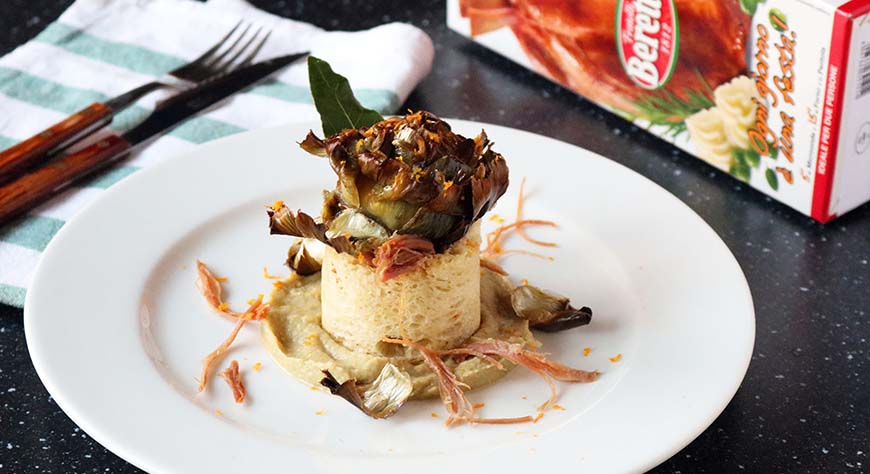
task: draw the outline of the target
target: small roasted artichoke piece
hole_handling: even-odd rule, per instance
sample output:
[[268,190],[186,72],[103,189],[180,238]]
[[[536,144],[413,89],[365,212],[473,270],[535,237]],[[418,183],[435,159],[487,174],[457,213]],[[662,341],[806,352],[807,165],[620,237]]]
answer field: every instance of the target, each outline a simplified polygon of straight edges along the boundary
[[311,239],[299,239],[289,249],[288,254],[287,265],[296,272],[299,276],[307,276],[321,271],[323,250],[321,242]]
[[268,210],[270,234],[277,234],[316,239],[326,244],[327,240],[323,224],[318,223],[310,216],[300,211],[296,213],[292,211],[285,205],[281,204],[280,206],[273,206]]
[[522,285],[513,289],[511,293],[511,305],[518,316],[529,321],[530,327],[547,332],[555,332],[589,324],[592,316],[591,308],[585,307],[578,309],[571,306],[568,298],[560,297],[551,294],[531,285]]
[[325,157],[326,155],[326,150],[325,143],[314,134],[313,131],[309,130],[309,133],[303,141],[298,143],[305,151],[313,155]]
[[448,124],[429,112],[416,112],[403,117],[388,118],[366,128],[343,130],[322,140],[310,133],[299,145],[309,153],[327,157],[338,179],[331,203],[325,207],[324,224],[333,232],[329,217],[339,219],[344,213],[340,210],[353,209],[381,225],[387,234],[411,234],[429,240],[439,253],[464,236],[470,226],[493,206],[508,186],[508,169],[502,156],[491,149],[491,143],[483,131],[474,139],[466,138],[453,132]]
[[396,413],[399,409],[410,396],[413,390],[410,376],[396,367],[392,364],[387,363],[373,382],[367,385],[359,385],[352,378],[340,384],[328,370],[323,371],[324,377],[320,384],[329,389],[332,394],[343,398],[372,418],[380,419],[389,417]]

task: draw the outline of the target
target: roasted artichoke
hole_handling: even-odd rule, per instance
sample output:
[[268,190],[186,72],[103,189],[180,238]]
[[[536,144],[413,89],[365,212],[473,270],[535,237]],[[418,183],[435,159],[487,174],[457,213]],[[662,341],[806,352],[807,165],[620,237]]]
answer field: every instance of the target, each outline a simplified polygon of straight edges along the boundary
[[421,111],[402,117],[387,118],[366,128],[346,129],[322,140],[311,131],[299,145],[310,154],[327,158],[338,179],[335,191],[326,191],[320,219],[315,219],[301,212],[294,213],[282,205],[270,209],[271,232],[317,239],[341,252],[364,257],[371,262],[382,245],[400,235],[416,236],[431,243],[434,252],[441,252],[465,235],[470,226],[492,208],[508,186],[508,169],[503,157],[491,149],[492,144],[483,131],[473,140],[451,132],[450,126],[431,113]]

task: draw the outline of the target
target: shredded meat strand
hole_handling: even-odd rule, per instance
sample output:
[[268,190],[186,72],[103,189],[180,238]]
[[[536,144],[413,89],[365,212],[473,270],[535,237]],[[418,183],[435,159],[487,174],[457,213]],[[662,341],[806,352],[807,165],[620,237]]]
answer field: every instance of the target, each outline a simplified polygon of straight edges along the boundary
[[511,254],[523,254],[546,259],[551,259],[542,255],[522,250],[506,250],[502,248],[502,242],[508,233],[516,231],[520,237],[532,244],[547,247],[556,247],[557,243],[543,241],[532,238],[526,232],[525,228],[534,225],[540,225],[553,227],[557,227],[556,223],[551,221],[535,219],[523,219],[525,177],[523,178],[520,187],[517,204],[515,221],[509,224],[502,225],[486,235],[486,245],[481,253],[483,257],[494,260],[499,257]]
[[203,359],[202,364],[201,380],[198,388],[198,392],[202,392],[207,384],[210,369],[230,347],[241,329],[248,320],[244,318],[240,318],[238,322],[228,338],[219,345],[214,351],[210,353]]
[[505,234],[510,231],[516,229],[531,225],[541,225],[553,227],[557,227],[556,223],[551,221],[535,219],[527,219],[523,220],[518,220],[509,224],[500,226],[486,236],[487,244],[482,253],[487,258],[491,259],[503,252],[501,249],[501,242]]
[[437,352],[426,347],[403,336],[403,339],[383,338],[383,342],[394,343],[413,348],[420,352],[428,366],[435,374],[438,381],[439,394],[448,412],[449,416],[444,425],[448,426],[473,419],[474,408],[462,389],[464,385],[460,382],[444,363]]
[[507,250],[503,250],[499,252],[499,256],[505,256],[515,254],[525,255],[546,260],[552,260],[552,257],[522,249],[509,249]]
[[526,416],[510,418],[474,418],[468,421],[475,424],[517,424],[534,422],[534,417],[528,415]]
[[246,395],[246,390],[239,374],[239,366],[238,361],[234,359],[224,371],[220,372],[221,377],[225,380],[231,389],[233,394],[234,400],[238,405],[244,402]]
[[202,362],[202,369],[198,391],[202,392],[207,384],[209,375],[211,368],[224,354],[232,344],[242,327],[250,320],[262,320],[267,314],[269,309],[268,305],[262,303],[262,296],[251,303],[251,305],[248,310],[239,317],[237,324],[226,340],[221,343],[217,348],[206,356]]
[[228,309],[228,304],[222,300],[222,286],[219,280],[202,261],[197,260],[197,271],[198,273],[197,286],[206,301],[213,310],[219,313],[234,318],[240,318],[244,313],[234,312]]
[[491,339],[472,343],[464,347],[440,351],[433,350],[409,339],[404,333],[401,339],[389,338],[381,339],[385,342],[398,344],[418,350],[438,379],[440,395],[449,415],[445,425],[450,426],[458,422],[466,422],[474,424],[509,424],[535,422],[541,417],[541,413],[537,417],[527,416],[511,418],[474,418],[474,408],[463,392],[463,385],[442,361],[441,356],[476,356],[489,361],[499,368],[504,369],[503,365],[493,357],[501,357],[531,370],[543,378],[550,388],[550,398],[538,407],[539,413],[550,408],[556,401],[556,388],[552,379],[568,382],[592,382],[598,378],[599,372],[592,372],[576,369],[548,360],[543,353],[525,349],[522,345]]
[[480,266],[487,269],[504,276],[508,276],[508,272],[501,267],[501,266],[494,262],[485,258],[480,258]]
[[[519,226],[517,229],[518,234],[527,241],[533,244],[546,247],[557,247],[557,243],[551,242],[541,241],[530,237],[527,235],[523,226]],[[524,188],[526,179],[524,176],[520,185],[516,213],[516,221],[522,221],[523,208],[524,202]]]
[[378,274],[382,281],[386,281],[413,270],[427,256],[435,253],[434,246],[429,240],[413,235],[396,235],[388,240],[378,247],[375,253],[374,263]]
[[572,368],[547,359],[545,354],[526,349],[521,345],[493,339],[486,340],[472,343],[464,347],[443,351],[442,354],[468,354],[480,357],[487,356],[498,356],[525,367],[536,373],[544,379],[550,388],[550,397],[546,402],[539,406],[539,410],[543,411],[551,406],[556,400],[556,388],[551,378],[567,382],[575,382],[588,383],[596,380],[601,374],[597,371],[586,371]]

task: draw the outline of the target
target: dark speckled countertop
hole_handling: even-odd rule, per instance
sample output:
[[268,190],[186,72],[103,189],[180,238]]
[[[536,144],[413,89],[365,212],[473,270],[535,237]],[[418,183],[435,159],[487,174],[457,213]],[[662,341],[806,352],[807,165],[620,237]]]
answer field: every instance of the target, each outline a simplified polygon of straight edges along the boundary
[[[419,86],[404,106],[432,110],[440,115],[496,123],[540,133],[590,149],[649,177],[688,204],[718,232],[741,264],[752,290],[757,313],[757,345],[746,379],[730,405],[696,441],[652,472],[657,473],[870,473],[870,211],[866,205],[825,226],[800,215],[553,84],[447,30],[444,1],[309,1],[260,0],[253,2],[271,12],[334,29],[360,29],[391,21],[408,21],[429,32],[436,45],[436,60],[432,74]],[[139,472],[82,433],[54,403],[33,370],[24,339],[21,310],[0,305],[0,473]],[[70,0],[1,0],[0,5],[0,54],[29,39],[60,14]]]

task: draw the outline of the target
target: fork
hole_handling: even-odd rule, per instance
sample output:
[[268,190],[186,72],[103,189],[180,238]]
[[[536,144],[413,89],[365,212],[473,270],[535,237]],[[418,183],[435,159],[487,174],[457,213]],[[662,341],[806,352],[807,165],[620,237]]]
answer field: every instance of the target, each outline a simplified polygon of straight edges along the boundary
[[114,116],[150,92],[163,88],[186,89],[209,78],[249,64],[254,58],[268,38],[271,32],[259,28],[250,36],[251,23],[242,26],[244,22],[239,22],[220,40],[196,59],[173,70],[155,80],[137,87],[104,102],[96,102],[75,113],[48,128],[0,153],[0,183],[7,181],[41,161],[50,157],[76,143],[111,122]]

